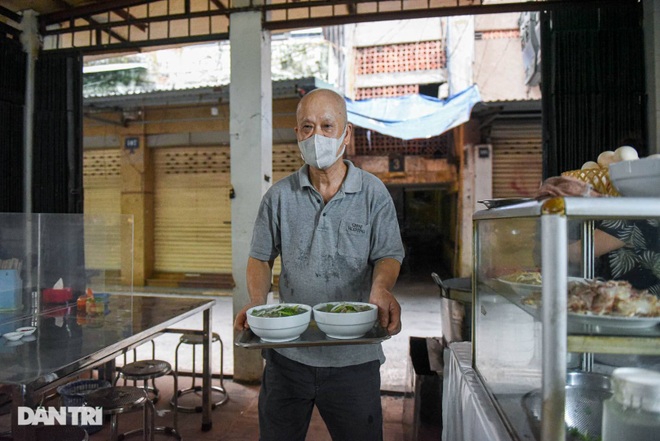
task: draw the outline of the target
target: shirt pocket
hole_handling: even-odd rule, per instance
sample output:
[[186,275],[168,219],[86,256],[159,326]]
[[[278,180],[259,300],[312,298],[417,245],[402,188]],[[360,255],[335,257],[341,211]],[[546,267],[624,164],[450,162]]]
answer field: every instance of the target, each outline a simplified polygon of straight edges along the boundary
[[340,223],[337,248],[339,255],[356,259],[366,260],[370,253],[370,225],[354,221],[347,219],[343,219]]

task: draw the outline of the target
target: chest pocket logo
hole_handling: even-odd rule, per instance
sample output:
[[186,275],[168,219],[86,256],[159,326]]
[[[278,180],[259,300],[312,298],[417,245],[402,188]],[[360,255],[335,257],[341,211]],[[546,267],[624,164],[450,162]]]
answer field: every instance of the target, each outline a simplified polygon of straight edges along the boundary
[[363,224],[352,222],[348,221],[350,222],[346,222],[346,224],[347,230],[349,234],[358,234],[365,235],[368,233],[365,231],[365,227]]
[[362,260],[366,260],[370,252],[370,225],[345,219],[341,221],[338,238],[338,253],[343,256],[355,258]]

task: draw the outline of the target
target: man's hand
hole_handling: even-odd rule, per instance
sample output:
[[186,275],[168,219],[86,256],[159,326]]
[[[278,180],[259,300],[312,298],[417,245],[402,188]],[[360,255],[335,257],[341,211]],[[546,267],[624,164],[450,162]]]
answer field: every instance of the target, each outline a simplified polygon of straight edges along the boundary
[[369,300],[369,302],[378,306],[378,320],[382,327],[386,329],[390,335],[394,335],[400,332],[401,328],[401,307],[400,305],[390,290],[394,287],[400,268],[400,264],[397,260],[389,258],[384,258],[376,262],[372,279],[372,285]]
[[373,288],[370,294],[369,302],[378,306],[378,319],[381,326],[387,330],[390,335],[397,335],[401,330],[401,306],[391,292],[383,288]]
[[234,330],[239,331],[245,330],[250,328],[247,321],[247,310],[255,306],[263,304],[258,302],[251,302],[243,307],[238,313],[235,320],[234,325]]
[[251,301],[241,309],[237,314],[234,323],[234,330],[241,331],[249,328],[246,312],[252,307],[264,304],[266,303],[268,293],[271,287],[272,271],[273,261],[262,261],[249,257],[247,264],[246,277],[248,293]]

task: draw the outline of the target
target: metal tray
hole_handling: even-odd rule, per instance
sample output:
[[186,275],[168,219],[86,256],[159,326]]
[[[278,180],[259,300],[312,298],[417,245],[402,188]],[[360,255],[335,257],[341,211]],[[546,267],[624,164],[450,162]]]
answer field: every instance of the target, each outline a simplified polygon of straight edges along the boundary
[[263,341],[250,330],[242,330],[236,337],[234,343],[237,346],[250,349],[275,348],[317,346],[342,345],[369,344],[373,344],[381,342],[392,337],[378,323],[362,337],[353,339],[336,339],[328,337],[317,327],[316,322],[311,320],[308,329],[297,339],[292,341],[282,342],[269,342]]
[[535,200],[531,198],[498,198],[494,199],[487,199],[476,201],[484,205],[489,209],[498,208],[522,203],[527,202]]

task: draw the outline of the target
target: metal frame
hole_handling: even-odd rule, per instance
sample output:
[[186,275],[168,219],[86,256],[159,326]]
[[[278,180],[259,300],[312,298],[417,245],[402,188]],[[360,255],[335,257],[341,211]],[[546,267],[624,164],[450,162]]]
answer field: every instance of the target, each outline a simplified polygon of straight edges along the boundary
[[[550,0],[533,2],[514,0],[488,5],[484,0],[243,0],[113,0],[109,1],[100,1],[62,10],[61,3],[56,3],[57,11],[39,16],[40,33],[44,38],[45,50],[56,51],[76,50],[85,53],[100,53],[176,44],[196,43],[229,39],[229,19],[231,14],[255,11],[261,12],[263,29],[271,31],[389,20],[424,18],[435,16],[471,15],[545,10],[561,7],[581,7],[585,6],[629,3],[637,0]],[[6,33],[11,33],[12,29],[19,31],[21,15],[0,6],[0,15],[7,17],[11,25],[6,26]],[[208,30],[191,29],[192,21],[208,20]],[[167,30],[156,33],[158,26],[165,26]]]

